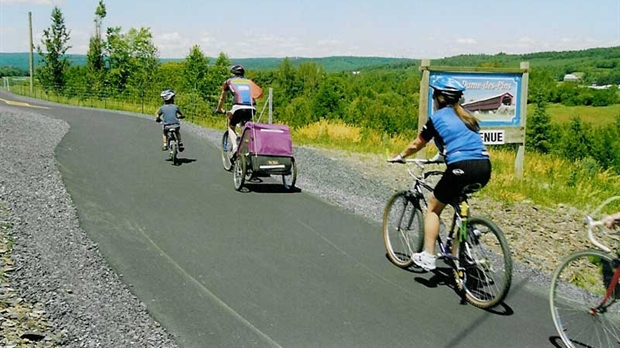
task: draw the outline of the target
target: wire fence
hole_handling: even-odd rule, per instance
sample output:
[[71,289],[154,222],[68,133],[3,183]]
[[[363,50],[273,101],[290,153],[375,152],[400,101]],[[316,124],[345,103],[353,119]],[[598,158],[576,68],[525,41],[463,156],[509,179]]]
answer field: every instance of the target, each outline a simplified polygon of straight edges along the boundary
[[[129,88],[121,92],[105,87],[97,91],[86,85],[66,85],[62,87],[47,91],[37,84],[31,86],[28,78],[13,78],[3,77],[3,88],[13,93],[38,99],[64,104],[96,108],[134,112],[144,114],[154,114],[162,104],[160,94],[163,87],[145,89],[135,88]],[[216,117],[222,119],[213,113],[218,101],[219,94],[204,95],[201,91],[194,89],[177,92],[176,102],[190,121],[203,120]],[[258,101],[257,106],[261,119],[265,122],[264,112],[269,123],[273,123],[273,90],[269,87],[268,98]]]

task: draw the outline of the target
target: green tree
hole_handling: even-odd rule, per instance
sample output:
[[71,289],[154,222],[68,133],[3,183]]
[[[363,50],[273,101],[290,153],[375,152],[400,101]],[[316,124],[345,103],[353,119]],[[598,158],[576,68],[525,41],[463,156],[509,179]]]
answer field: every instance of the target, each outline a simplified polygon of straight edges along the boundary
[[221,91],[221,87],[224,81],[231,75],[229,70],[232,63],[228,56],[224,52],[220,52],[212,67],[209,68],[207,76],[207,90],[211,92],[210,95],[210,103],[215,108]]
[[590,128],[588,124],[584,124],[579,117],[573,116],[564,131],[560,145],[560,150],[563,157],[571,159],[582,159],[587,157],[590,155],[591,143]]
[[66,53],[71,46],[67,45],[70,38],[70,31],[66,29],[64,17],[59,7],[54,7],[51,14],[52,23],[51,26],[43,31],[43,37],[41,42],[45,48],[44,50],[41,46],[37,46],[37,52],[42,58],[42,64],[37,73],[39,81],[46,91],[52,90],[60,94],[65,86],[65,72],[69,66],[69,63],[65,56]]
[[538,101],[533,115],[528,118],[527,123],[527,129],[526,133],[528,146],[541,153],[549,153],[552,148],[552,130],[551,119],[546,110],[546,103],[543,98],[537,98]]
[[104,87],[105,75],[104,65],[103,44],[101,37],[101,28],[102,22],[106,15],[106,10],[105,5],[102,0],[100,0],[97,8],[95,12],[95,35],[90,38],[89,47],[87,54],[87,60],[86,64],[87,70],[87,79],[91,82],[86,85],[92,93],[99,94]]
[[124,92],[131,73],[131,54],[129,44],[121,31],[121,27],[107,28],[107,39],[104,44],[104,51],[107,58],[108,70],[108,79],[109,85],[113,88],[115,92],[120,93]]
[[198,45],[196,45],[191,48],[183,63],[183,70],[184,84],[186,88],[199,94],[204,101],[208,101],[213,93],[209,90],[207,85],[208,81],[208,69],[209,59],[205,56]]
[[125,37],[128,43],[130,54],[130,77],[128,81],[128,86],[135,95],[139,95],[144,100],[158,100],[159,96],[159,92],[154,85],[154,76],[159,64],[159,53],[152,40],[152,35],[149,28],[141,28],[139,29],[131,28],[128,32]]
[[[152,41],[152,35],[149,28],[142,28],[138,29],[132,28],[126,33],[122,32],[120,27],[115,27],[107,29],[107,40],[104,46],[108,65],[108,81],[117,93],[125,93],[128,89],[131,94],[141,97],[151,96],[154,100],[159,96],[155,89],[159,87],[154,86],[155,74],[159,65],[158,51]],[[157,97],[152,97],[156,93]]]
[[342,119],[343,110],[344,90],[342,80],[335,76],[329,76],[321,82],[316,93],[313,97],[313,112],[316,116],[328,119]]

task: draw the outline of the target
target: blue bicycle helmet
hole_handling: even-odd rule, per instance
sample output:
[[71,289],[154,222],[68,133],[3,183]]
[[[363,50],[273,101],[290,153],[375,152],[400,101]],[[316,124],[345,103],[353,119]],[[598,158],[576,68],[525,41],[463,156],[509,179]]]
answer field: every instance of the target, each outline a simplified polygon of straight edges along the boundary
[[466,88],[462,83],[455,79],[451,77],[440,75],[430,83],[430,87],[434,89],[434,95],[443,95],[447,103],[451,104],[458,101],[461,97]]

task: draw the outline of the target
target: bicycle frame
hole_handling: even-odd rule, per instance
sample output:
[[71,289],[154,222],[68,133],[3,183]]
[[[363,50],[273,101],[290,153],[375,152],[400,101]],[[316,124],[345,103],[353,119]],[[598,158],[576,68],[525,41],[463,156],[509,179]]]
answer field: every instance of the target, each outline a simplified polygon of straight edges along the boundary
[[[459,242],[465,241],[467,234],[467,216],[469,212],[469,205],[467,201],[467,197],[464,195],[459,199],[458,203],[450,204],[453,207],[454,211],[450,228],[447,232],[446,243],[442,240],[439,234],[437,241],[443,257],[453,260],[456,256],[452,248],[452,242],[454,235],[458,232],[458,238]],[[426,180],[430,177],[443,175],[442,171],[435,170],[427,171],[423,171],[421,175],[417,175],[413,170],[407,168],[410,175],[414,178],[414,182],[410,190],[422,204],[425,211],[429,205],[423,192],[433,193],[434,188],[428,184]],[[404,162],[409,163],[413,163],[423,170],[424,168],[423,164],[444,163],[440,161],[411,159]],[[443,225],[443,220],[439,223]],[[458,225],[458,230],[455,229]]]
[[[614,253],[612,249],[597,240],[594,234],[594,228],[601,226],[603,226],[603,222],[594,220],[591,216],[586,216],[585,221],[588,227],[588,238],[591,243],[605,252],[613,255],[613,262],[612,267],[616,268],[606,292],[606,293],[600,304],[596,307],[590,309],[590,314],[595,315],[603,311],[608,307],[607,302],[611,298],[620,279],[620,260],[617,253]],[[616,199],[620,198],[620,196],[616,198],[612,197],[602,204],[597,210],[600,210],[603,206]]]

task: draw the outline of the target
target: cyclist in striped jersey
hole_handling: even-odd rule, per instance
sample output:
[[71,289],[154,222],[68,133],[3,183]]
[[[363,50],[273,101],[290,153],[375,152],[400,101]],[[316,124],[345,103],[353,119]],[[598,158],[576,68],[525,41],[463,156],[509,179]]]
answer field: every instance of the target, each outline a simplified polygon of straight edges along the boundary
[[236,151],[237,141],[237,135],[235,131],[236,125],[240,122],[246,122],[251,120],[256,111],[256,99],[262,97],[263,93],[262,89],[255,83],[251,80],[245,77],[245,69],[240,65],[234,65],[231,69],[232,76],[223,83],[221,92],[217,107],[217,112],[224,113],[223,107],[227,96],[230,92],[233,98],[233,104],[231,110],[227,113],[228,121],[228,129],[229,139],[233,145],[233,152]]

